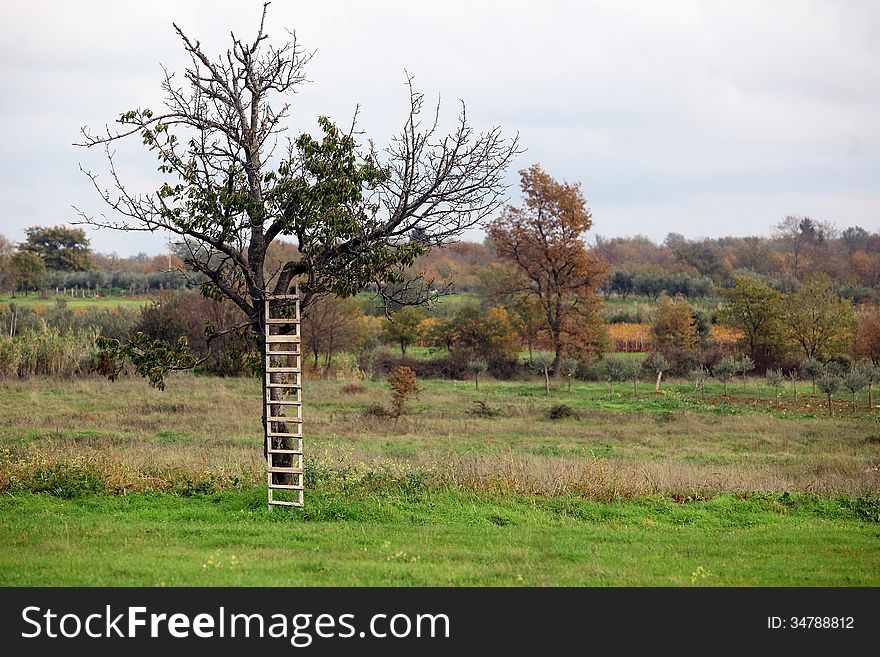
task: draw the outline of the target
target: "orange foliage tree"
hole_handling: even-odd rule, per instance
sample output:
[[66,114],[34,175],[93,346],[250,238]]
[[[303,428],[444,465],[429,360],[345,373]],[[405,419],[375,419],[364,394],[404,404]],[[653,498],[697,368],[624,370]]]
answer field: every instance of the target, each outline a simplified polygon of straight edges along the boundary
[[558,376],[563,352],[567,350],[596,350],[603,336],[603,326],[600,312],[601,302],[594,292],[607,274],[607,263],[587,253],[582,235],[592,227],[592,219],[579,184],[559,183],[536,164],[520,172],[524,204],[520,207],[507,206],[499,217],[490,222],[487,228],[499,258],[514,265],[522,276],[517,291],[535,297],[540,303],[555,355],[553,365],[554,373]]

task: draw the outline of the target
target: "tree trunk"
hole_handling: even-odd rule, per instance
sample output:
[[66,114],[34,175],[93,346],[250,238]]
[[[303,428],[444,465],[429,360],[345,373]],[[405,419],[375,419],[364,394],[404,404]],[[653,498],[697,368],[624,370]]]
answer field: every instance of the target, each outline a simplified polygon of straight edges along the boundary
[[555,338],[555,355],[552,367],[554,377],[558,379],[561,371],[562,345],[558,334]]
[[660,392],[660,388],[663,371],[658,371],[655,386],[655,393],[659,393]]
[[833,417],[832,400],[832,395],[828,395],[828,405],[829,417]]
[[548,395],[550,394],[549,379],[549,371],[547,367],[545,365],[544,369],[545,389],[545,394]]
[[478,390],[479,390],[479,375],[477,374],[474,375],[475,385],[475,389]]

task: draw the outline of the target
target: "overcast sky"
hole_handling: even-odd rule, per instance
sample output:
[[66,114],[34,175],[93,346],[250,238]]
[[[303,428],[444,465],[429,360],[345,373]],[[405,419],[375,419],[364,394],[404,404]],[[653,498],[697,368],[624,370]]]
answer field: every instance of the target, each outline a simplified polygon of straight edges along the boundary
[[[605,236],[645,234],[659,241],[670,231],[695,236],[766,234],[785,214],[807,214],[845,226],[880,227],[880,2],[720,1],[459,2],[276,0],[270,7],[268,32],[275,41],[287,40],[285,29],[295,30],[300,43],[317,52],[307,71],[310,82],[293,99],[292,130],[312,132],[321,113],[347,125],[357,104],[361,104],[360,127],[381,146],[404,124],[407,103],[404,68],[415,76],[417,87],[431,97],[442,96],[444,116],[454,118],[459,98],[466,102],[471,123],[481,128],[499,124],[507,134],[519,133],[525,152],[510,171],[509,183],[517,183],[517,170],[537,161],[556,178],[581,182],[595,221],[593,232]],[[3,2],[0,11],[0,120],[4,129],[0,174],[0,233],[16,241],[22,239],[24,226],[60,224],[74,218],[72,204],[94,213],[104,210],[77,164],[100,171],[99,154],[72,147],[82,124],[99,128],[129,108],[160,106],[161,64],[178,71],[187,63],[170,24],[174,20],[210,53],[226,51],[229,29],[246,38],[255,32],[261,3],[248,0],[30,2]],[[162,252],[164,236],[89,232],[95,250],[123,254]],[[155,164],[123,148],[132,165],[126,172],[142,185],[154,181]]]

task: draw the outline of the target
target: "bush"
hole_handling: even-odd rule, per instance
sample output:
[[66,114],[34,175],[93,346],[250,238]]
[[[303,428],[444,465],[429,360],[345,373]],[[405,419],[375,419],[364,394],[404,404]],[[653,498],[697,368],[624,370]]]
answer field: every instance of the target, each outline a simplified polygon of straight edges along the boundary
[[554,404],[548,411],[548,418],[552,420],[558,420],[570,418],[578,418],[579,414],[570,406],[565,404]]
[[387,383],[391,391],[392,405],[392,413],[395,419],[406,412],[406,403],[411,400],[417,398],[421,389],[418,384],[416,374],[413,370],[408,367],[402,366],[395,369],[387,378]]
[[363,385],[355,383],[349,383],[342,386],[340,390],[344,394],[360,394],[366,392],[367,388]]
[[471,402],[472,408],[467,412],[472,416],[484,418],[494,418],[500,416],[502,412],[499,408],[491,406],[486,402],[482,400],[475,400]]

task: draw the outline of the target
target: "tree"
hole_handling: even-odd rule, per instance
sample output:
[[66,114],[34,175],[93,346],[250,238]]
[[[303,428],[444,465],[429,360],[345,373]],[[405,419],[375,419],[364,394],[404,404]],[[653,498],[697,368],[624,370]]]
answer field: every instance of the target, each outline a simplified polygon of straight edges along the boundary
[[539,299],[531,295],[517,294],[507,306],[509,310],[512,325],[521,343],[527,347],[529,362],[531,364],[535,346],[542,342],[541,338],[547,332],[547,321]]
[[633,386],[633,397],[637,397],[638,390],[637,389],[637,385],[642,376],[643,370],[641,361],[629,360],[626,364],[625,378],[632,382]]
[[863,363],[863,371],[866,381],[866,386],[868,393],[868,408],[869,410],[873,409],[873,385],[880,383],[880,366],[874,364],[870,362]]
[[46,268],[39,256],[32,252],[19,250],[10,257],[10,265],[11,277],[14,291],[24,291],[26,295],[29,290],[35,290],[41,287],[45,279],[46,273]]
[[545,391],[546,396],[550,394],[550,389],[549,382],[550,372],[553,368],[554,358],[551,354],[544,352],[539,352],[533,356],[532,363],[532,367],[538,371],[543,375]]
[[60,225],[52,227],[44,227],[34,226],[25,229],[26,239],[19,247],[21,250],[28,251],[36,255],[41,259],[48,270],[83,271],[90,269],[93,264],[90,243],[83,229],[73,228]]
[[858,327],[856,332],[854,354],[858,357],[866,358],[876,365],[880,365],[880,304],[861,309],[858,318]]
[[0,235],[0,291],[7,290],[14,291],[15,285],[11,261],[14,251],[12,242],[8,240],[5,236]]
[[405,366],[401,366],[394,369],[388,376],[386,380],[391,392],[392,402],[392,412],[395,420],[406,412],[406,405],[408,401],[417,398],[421,389],[417,382],[417,378],[415,372],[410,368]]
[[779,388],[784,382],[785,377],[784,376],[781,369],[769,369],[766,374],[767,384],[774,388],[776,406],[779,406],[779,395],[780,397]]
[[788,244],[793,256],[793,274],[796,279],[800,278],[801,268],[801,259],[807,246],[825,243],[834,233],[834,227],[828,222],[818,221],[810,217],[797,215],[788,215],[777,225],[777,229],[784,242]]
[[468,362],[467,366],[469,371],[474,375],[475,389],[479,391],[479,378],[488,368],[487,362],[480,360],[473,360]]
[[628,361],[621,357],[616,355],[606,355],[598,362],[598,373],[608,382],[609,390],[609,395],[613,393],[613,383],[627,380],[629,373]]
[[701,396],[701,401],[705,401],[705,386],[706,380],[711,376],[709,371],[704,365],[700,365],[693,369],[688,373],[688,377],[694,384],[695,391],[699,389]]
[[828,371],[818,377],[816,383],[819,389],[827,398],[829,418],[833,416],[833,408],[832,404],[834,395],[843,383],[842,378],[835,373]]
[[807,278],[799,292],[787,295],[783,306],[782,319],[790,341],[804,358],[815,358],[824,359],[845,355],[849,352],[854,332],[855,317],[852,304],[849,300],[839,298],[834,290],[830,279],[824,275]]
[[626,299],[629,294],[633,292],[634,288],[634,278],[632,273],[628,271],[617,269],[612,272],[608,285],[610,292],[615,293],[622,299]]
[[516,338],[508,313],[503,307],[497,306],[484,311],[478,307],[468,305],[462,307],[451,317],[439,324],[435,332],[453,355],[464,360],[486,360],[489,365],[516,360],[519,349]]
[[743,390],[746,390],[747,374],[755,369],[755,361],[750,356],[743,356],[735,360],[736,371],[742,374],[743,384]]
[[576,358],[567,357],[562,359],[561,366],[560,365],[561,372],[567,379],[567,383],[568,387],[566,391],[571,392],[572,381],[580,363]]
[[383,337],[386,342],[398,344],[401,350],[401,354],[405,355],[408,347],[418,341],[423,336],[423,322],[425,318],[423,314],[418,308],[411,306],[405,306],[398,311],[390,315],[389,321],[383,325]]
[[734,287],[721,290],[726,302],[719,315],[719,321],[742,332],[743,336],[741,342],[751,358],[757,362],[765,363],[779,356],[783,345],[782,326],[780,320],[782,300],[782,295],[755,278],[741,276],[736,278]]
[[564,350],[571,341],[588,346],[598,335],[601,318],[597,310],[601,302],[594,294],[607,273],[607,265],[587,252],[582,236],[592,227],[592,218],[579,184],[559,183],[536,164],[520,172],[524,204],[520,207],[507,206],[501,215],[488,223],[487,230],[500,260],[515,265],[523,276],[523,285],[519,292],[533,296],[540,302],[554,352],[553,371],[558,376]]
[[659,393],[663,373],[669,370],[671,365],[667,358],[658,352],[654,352],[645,362],[645,368],[656,373],[655,393]]
[[800,373],[796,368],[792,368],[787,374],[786,376],[792,383],[794,402],[797,403],[798,399],[798,392],[797,385],[800,378]]
[[825,369],[823,363],[819,360],[815,358],[807,358],[801,363],[801,368],[805,375],[811,379],[813,389],[812,393],[814,397],[816,394],[816,383],[818,378],[823,374]]
[[712,371],[714,377],[722,381],[723,386],[724,396],[728,397],[728,383],[739,371],[739,361],[733,356],[728,356],[723,357],[714,367]]
[[302,336],[304,348],[312,353],[314,369],[319,367],[319,358],[322,353],[325,357],[324,368],[329,371],[335,353],[354,346],[361,332],[360,320],[362,316],[361,305],[355,298],[343,299],[331,296],[324,296],[316,299],[305,311],[302,318]]
[[851,407],[853,413],[856,409],[856,396],[858,392],[866,387],[868,383],[868,379],[867,374],[862,366],[855,364],[848,369],[842,378],[842,382],[844,387],[849,390],[852,396]]
[[[187,266],[205,278],[203,293],[229,299],[244,313],[241,328],[263,337],[262,321],[266,294],[287,294],[298,280],[304,312],[320,296],[350,297],[374,282],[387,303],[404,298],[408,305],[427,300],[427,295],[412,296],[415,283],[405,279],[403,271],[430,248],[448,242],[494,213],[503,204],[503,178],[509,162],[519,152],[516,140],[505,140],[497,128],[478,134],[467,122],[463,108],[451,134],[439,133],[439,107],[423,125],[424,96],[410,85],[409,111],[405,126],[384,151],[358,146],[355,125],[342,131],[327,116],[318,118],[319,136],[304,133],[284,144],[282,133],[289,128],[290,95],[306,81],[305,68],[311,56],[296,41],[270,45],[265,25],[267,2],[255,38],[248,43],[233,35],[230,50],[213,60],[178,25],[173,26],[191,63],[181,77],[166,71],[162,85],[166,107],[156,112],[146,108],[124,112],[118,119],[120,128],[95,134],[83,127],[82,147],[104,147],[111,175],[106,187],[93,172],[86,171],[95,189],[114,213],[107,218],[80,212],[80,222],[96,227],[127,231],[168,231],[178,239]],[[115,162],[113,144],[129,138],[139,140],[158,159],[161,181],[154,193],[137,194],[124,184]],[[281,236],[293,240],[297,255],[273,270],[267,268],[267,249]],[[102,354],[118,360],[124,346],[109,344]],[[420,239],[409,239],[416,230]]]
[[699,339],[690,304],[683,297],[677,296],[674,300],[665,295],[660,298],[660,305],[656,313],[656,318],[651,328],[652,336],[658,348],[676,347],[682,349],[695,349],[699,343]]

